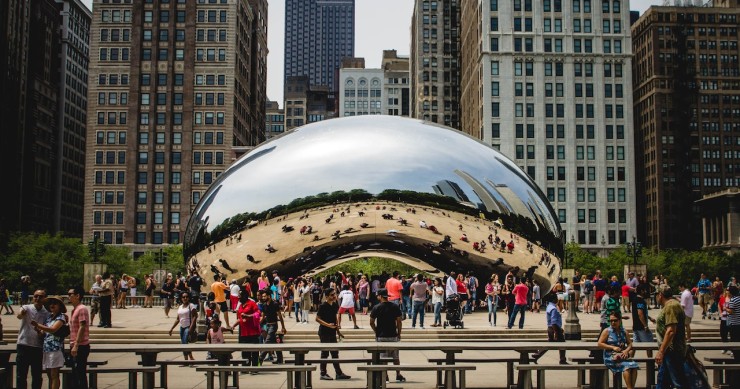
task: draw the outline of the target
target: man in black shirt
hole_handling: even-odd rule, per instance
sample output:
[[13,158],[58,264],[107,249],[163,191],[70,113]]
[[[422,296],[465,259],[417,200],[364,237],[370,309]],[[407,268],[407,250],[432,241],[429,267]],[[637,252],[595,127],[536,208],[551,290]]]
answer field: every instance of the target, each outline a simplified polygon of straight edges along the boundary
[[198,274],[196,270],[191,271],[191,277],[188,279],[187,284],[190,288],[191,302],[199,306],[199,301],[201,289],[203,282],[202,278]]
[[[399,342],[401,337],[402,323],[401,318],[402,314],[399,306],[388,301],[388,291],[385,289],[379,289],[377,293],[380,303],[375,306],[370,314],[370,325],[375,333],[377,342]],[[398,350],[390,350],[380,356],[387,358],[393,358],[393,365],[399,365],[400,362]],[[407,380],[397,370],[396,382],[404,382]]]
[[[337,343],[337,335],[342,336],[338,328],[338,313],[339,307],[337,303],[337,292],[332,288],[328,288],[324,293],[326,301],[320,305],[316,315],[316,320],[319,324],[318,332],[319,338],[321,343]],[[333,363],[337,380],[346,380],[352,378],[342,372],[340,365],[336,362],[339,358],[337,350],[321,350],[320,379],[325,380],[332,380],[332,377],[328,375],[326,362],[330,353],[334,361]]]
[[[260,299],[262,307],[262,311],[261,324],[266,326],[267,335],[265,340],[265,344],[277,344],[277,325],[279,320],[281,327],[281,333],[284,335],[286,331],[281,310],[279,304],[272,299],[271,292],[268,290],[262,289]],[[276,354],[277,354],[276,364],[282,364],[283,360],[283,354],[279,350]],[[266,353],[263,353],[259,358],[263,360]]]

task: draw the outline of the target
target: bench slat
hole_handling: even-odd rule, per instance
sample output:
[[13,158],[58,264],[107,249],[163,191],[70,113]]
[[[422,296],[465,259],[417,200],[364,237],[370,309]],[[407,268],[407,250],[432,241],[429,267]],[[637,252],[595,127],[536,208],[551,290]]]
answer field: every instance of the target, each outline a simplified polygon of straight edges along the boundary
[[477,366],[473,365],[455,364],[457,365],[375,365],[359,366],[357,367],[358,371],[386,371],[390,370],[409,371],[436,371],[440,370],[451,371],[476,370]]

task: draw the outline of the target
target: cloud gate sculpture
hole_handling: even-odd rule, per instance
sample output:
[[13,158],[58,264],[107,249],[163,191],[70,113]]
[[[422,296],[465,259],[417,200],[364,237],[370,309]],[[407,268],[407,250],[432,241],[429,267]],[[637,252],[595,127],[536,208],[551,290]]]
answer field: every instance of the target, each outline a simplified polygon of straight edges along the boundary
[[512,269],[520,276],[526,274],[538,280],[543,291],[547,291],[560,274],[563,251],[560,226],[551,206],[535,183],[515,164],[496,150],[456,130],[416,120],[384,116],[364,116],[329,120],[304,126],[261,145],[242,157],[226,170],[202,197],[189,222],[184,242],[185,258],[189,269],[196,269],[209,281],[214,273],[223,273],[235,279],[258,275],[261,270],[276,270],[283,276],[314,274],[340,263],[372,256],[389,258],[403,262],[436,276],[451,272],[472,271],[484,281],[496,272],[502,276]]

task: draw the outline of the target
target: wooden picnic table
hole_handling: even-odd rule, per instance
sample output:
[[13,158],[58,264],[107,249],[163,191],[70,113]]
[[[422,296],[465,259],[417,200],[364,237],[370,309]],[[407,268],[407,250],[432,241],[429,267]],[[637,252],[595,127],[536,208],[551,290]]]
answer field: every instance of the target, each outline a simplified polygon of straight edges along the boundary
[[[218,363],[225,365],[229,353],[244,351],[250,352],[281,351],[294,354],[294,365],[304,365],[307,353],[328,350],[347,351],[358,350],[370,353],[372,364],[381,364],[381,354],[388,350],[411,351],[423,351],[436,350],[445,354],[446,364],[455,364],[456,355],[466,351],[512,351],[520,353],[519,364],[530,364],[529,355],[543,348],[550,350],[586,351],[599,350],[596,342],[577,341],[555,342],[523,341],[515,342],[504,341],[469,342],[365,342],[321,343],[317,342],[305,343],[259,344],[230,343],[226,344],[165,344],[161,345],[141,344],[92,344],[91,353],[134,353],[140,356],[143,366],[156,366],[158,354],[162,353],[210,351],[215,354],[224,356],[223,361]],[[698,350],[706,351],[713,350],[740,350],[740,342],[731,343],[715,342],[698,342],[691,345]],[[0,368],[3,360],[7,360],[11,354],[15,352],[15,345],[0,345]],[[638,351],[655,350],[659,347],[657,343],[633,343],[633,348]],[[143,382],[146,389],[154,386],[154,372],[146,372]],[[529,378],[530,372],[520,370],[517,383],[524,382],[523,378]]]

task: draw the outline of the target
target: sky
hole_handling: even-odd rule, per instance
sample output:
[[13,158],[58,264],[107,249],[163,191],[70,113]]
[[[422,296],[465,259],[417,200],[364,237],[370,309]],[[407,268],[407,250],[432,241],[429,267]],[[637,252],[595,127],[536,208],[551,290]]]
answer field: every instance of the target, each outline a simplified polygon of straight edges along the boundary
[[[414,0],[356,0],[356,7],[355,56],[365,58],[366,68],[380,68],[383,50],[397,49],[399,55],[408,55],[410,51],[410,25],[413,8]],[[270,100],[278,101],[282,107],[283,92],[284,22],[285,0],[268,0],[268,57],[267,70],[268,74],[267,95]],[[651,5],[661,5],[663,0],[637,0],[630,2],[630,9],[643,12]],[[90,8],[93,0],[82,0]]]

